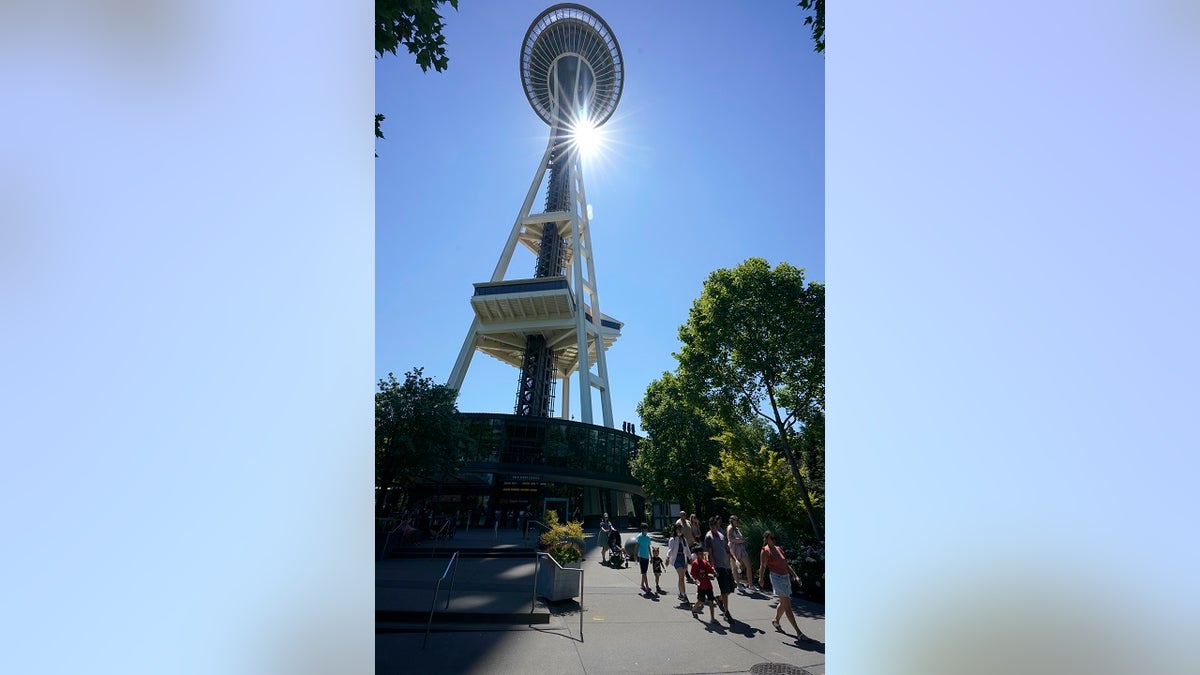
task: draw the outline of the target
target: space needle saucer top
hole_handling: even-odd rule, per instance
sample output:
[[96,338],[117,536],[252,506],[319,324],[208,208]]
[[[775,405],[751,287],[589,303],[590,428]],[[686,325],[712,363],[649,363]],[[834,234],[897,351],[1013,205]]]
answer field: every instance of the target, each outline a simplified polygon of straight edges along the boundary
[[620,98],[623,86],[623,62],[620,49],[607,23],[590,9],[578,4],[564,3],[547,8],[531,24],[522,43],[520,59],[521,78],[527,98],[535,111],[547,124],[554,125],[555,109],[565,111],[571,116],[586,115],[595,127],[604,124],[614,112]]

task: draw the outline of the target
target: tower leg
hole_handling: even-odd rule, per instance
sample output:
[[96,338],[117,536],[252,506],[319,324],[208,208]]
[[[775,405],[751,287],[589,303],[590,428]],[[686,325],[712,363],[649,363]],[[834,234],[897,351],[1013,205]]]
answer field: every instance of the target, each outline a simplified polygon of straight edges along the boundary
[[561,419],[568,420],[570,412],[570,374],[566,373],[562,378],[562,396]]
[[475,351],[478,338],[478,331],[479,321],[477,317],[472,323],[468,331],[459,355],[448,379],[447,386],[457,391],[461,390],[462,383]]
[[596,345],[597,374],[604,385],[601,391],[601,403],[604,425],[613,429],[613,421],[611,399],[608,374],[605,351],[602,337],[597,333],[594,338]]

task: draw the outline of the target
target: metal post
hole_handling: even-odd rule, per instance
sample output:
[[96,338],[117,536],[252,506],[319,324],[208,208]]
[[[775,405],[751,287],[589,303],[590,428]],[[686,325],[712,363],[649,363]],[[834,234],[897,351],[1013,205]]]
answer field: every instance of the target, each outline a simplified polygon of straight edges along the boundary
[[580,567],[580,582],[579,589],[580,603],[579,601],[580,608],[579,612],[580,616],[580,637],[582,643],[583,641],[583,617],[584,607],[583,602],[584,574],[584,570]]
[[445,610],[448,610],[453,589],[454,582],[457,570],[457,557],[459,553],[457,550],[453,556],[455,561],[451,574],[450,584],[446,600]]
[[[435,586],[435,590],[431,604],[431,608],[426,631],[422,645],[422,650],[426,646],[429,632],[431,628],[432,620],[436,605],[437,596],[440,590],[440,583],[445,580],[447,574],[449,574],[453,565],[456,572],[456,564],[458,557],[458,552],[454,552],[448,564],[446,569],[441,576]],[[449,593],[448,591],[447,608],[449,603]]]
[[530,614],[533,614],[536,603],[536,587],[538,575],[540,568],[540,560],[541,558],[539,553],[535,553],[535,569],[533,577],[533,581],[531,599],[531,605]]

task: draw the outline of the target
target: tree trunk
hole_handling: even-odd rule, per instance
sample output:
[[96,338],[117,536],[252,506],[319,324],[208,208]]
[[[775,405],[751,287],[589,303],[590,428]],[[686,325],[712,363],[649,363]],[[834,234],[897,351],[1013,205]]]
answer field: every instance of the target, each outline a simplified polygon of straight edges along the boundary
[[767,391],[774,418],[774,422],[778,430],[786,458],[799,487],[805,510],[810,522],[813,532],[819,541],[824,541],[823,529],[816,520],[807,485],[799,469],[799,463],[791,447],[788,431],[780,415],[772,387],[768,386]]

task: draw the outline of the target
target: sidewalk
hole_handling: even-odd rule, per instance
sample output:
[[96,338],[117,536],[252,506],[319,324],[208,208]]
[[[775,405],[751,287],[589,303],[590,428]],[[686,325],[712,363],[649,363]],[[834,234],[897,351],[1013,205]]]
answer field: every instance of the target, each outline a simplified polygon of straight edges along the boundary
[[[802,642],[774,630],[770,623],[775,611],[767,594],[731,594],[729,606],[737,620],[731,623],[716,612],[717,624],[709,623],[707,608],[698,620],[677,598],[676,574],[669,569],[660,582],[666,594],[652,599],[639,594],[640,572],[636,562],[623,569],[613,569],[600,563],[599,552],[591,538],[582,567],[585,571],[581,636],[579,605],[575,600],[550,605],[549,623],[538,625],[512,625],[429,633],[428,646],[422,651],[424,632],[376,634],[376,673],[523,673],[556,674],[650,673],[658,675],[705,673],[749,673],[754,665],[769,663],[787,664],[816,675],[824,675],[824,607],[793,598],[793,608],[802,631],[814,640]],[[509,584],[522,584],[529,566],[516,566],[505,575]],[[696,600],[695,585],[687,584],[689,599]],[[422,561],[388,561],[393,565]],[[785,616],[781,622],[791,632]],[[442,574],[439,568],[430,582]]]

